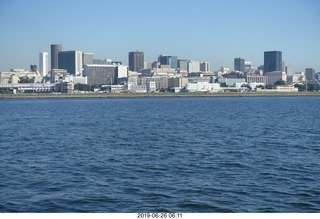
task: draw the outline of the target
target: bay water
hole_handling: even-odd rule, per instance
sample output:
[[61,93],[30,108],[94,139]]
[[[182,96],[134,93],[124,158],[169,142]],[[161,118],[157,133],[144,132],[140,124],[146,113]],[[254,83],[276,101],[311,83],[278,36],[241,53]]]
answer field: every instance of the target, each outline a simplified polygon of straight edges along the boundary
[[163,212],[316,212],[320,212],[320,97],[209,97],[207,98],[159,98],[97,99],[17,99],[0,100],[0,212]]

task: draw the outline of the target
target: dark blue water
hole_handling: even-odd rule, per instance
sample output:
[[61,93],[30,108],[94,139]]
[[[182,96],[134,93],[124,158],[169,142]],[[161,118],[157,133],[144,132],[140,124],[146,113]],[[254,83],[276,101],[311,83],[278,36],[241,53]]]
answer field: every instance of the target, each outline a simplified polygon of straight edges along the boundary
[[320,212],[320,97],[232,97],[226,98],[94,99],[48,99],[0,100],[0,212]]

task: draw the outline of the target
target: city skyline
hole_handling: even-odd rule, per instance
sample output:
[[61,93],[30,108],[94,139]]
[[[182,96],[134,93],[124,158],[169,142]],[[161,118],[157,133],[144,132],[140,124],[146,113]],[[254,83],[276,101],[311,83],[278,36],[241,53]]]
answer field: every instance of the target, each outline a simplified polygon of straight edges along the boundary
[[[210,62],[212,72],[223,66],[233,68],[234,58],[239,57],[250,60],[256,69],[264,63],[263,51],[282,51],[284,64],[291,67],[294,72],[303,71],[307,68],[313,68],[318,72],[320,68],[319,55],[320,43],[317,38],[320,34],[320,16],[317,12],[320,2],[311,0],[303,1],[250,1],[252,0],[223,2],[217,1],[163,1],[159,3],[152,1],[91,1],[58,1],[42,4],[37,0],[29,1],[5,1],[0,3],[0,26],[4,34],[0,34],[0,71],[7,71],[13,68],[27,68],[32,64],[38,64],[40,51],[50,52],[50,44],[58,43],[64,46],[63,51],[78,50],[85,52],[93,52],[95,58],[118,60],[128,65],[128,52],[137,50],[144,51],[144,61],[155,61],[160,54],[176,56],[180,59],[186,59]],[[47,13],[48,9],[54,11],[61,7],[69,10],[65,13],[54,15]],[[277,11],[273,6],[277,2]]]

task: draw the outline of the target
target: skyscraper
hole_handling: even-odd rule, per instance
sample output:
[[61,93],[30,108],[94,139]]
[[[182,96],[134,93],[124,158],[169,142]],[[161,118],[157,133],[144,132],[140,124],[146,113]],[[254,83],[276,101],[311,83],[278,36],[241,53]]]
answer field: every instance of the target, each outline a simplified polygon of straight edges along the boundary
[[188,63],[187,72],[190,73],[200,72],[200,62],[192,60],[189,60]]
[[133,52],[129,52],[129,70],[131,71],[135,71],[139,72],[140,70],[144,68],[144,53],[141,51],[131,51]]
[[94,54],[92,53],[82,53],[82,61],[84,67],[84,65],[93,64],[94,62]]
[[61,50],[62,52],[62,45],[60,44],[52,44],[51,47],[51,70],[54,69],[58,69],[58,54]]
[[178,67],[178,60],[177,56],[165,56],[161,55],[158,58],[159,63],[160,61],[160,65],[170,65],[172,69],[177,69]]
[[210,62],[201,62],[200,65],[200,71],[203,72],[210,72]]
[[65,69],[69,72],[68,73],[72,74],[76,76],[82,76],[82,52],[80,51],[60,51],[58,54],[58,68],[61,69]]
[[235,58],[234,61],[234,70],[236,71],[245,72],[245,59],[241,58]]
[[183,71],[187,71],[188,69],[188,60],[184,60],[180,59],[178,61],[178,67],[180,72]]
[[271,72],[278,71],[283,71],[282,67],[283,63],[282,62],[282,52],[280,51],[267,51],[265,52],[264,53],[264,74]]
[[39,72],[42,77],[46,76],[49,70],[48,69],[48,53],[46,52],[41,52],[39,55]]
[[315,80],[315,69],[311,68],[306,68],[305,70],[306,78],[308,81],[312,81]]

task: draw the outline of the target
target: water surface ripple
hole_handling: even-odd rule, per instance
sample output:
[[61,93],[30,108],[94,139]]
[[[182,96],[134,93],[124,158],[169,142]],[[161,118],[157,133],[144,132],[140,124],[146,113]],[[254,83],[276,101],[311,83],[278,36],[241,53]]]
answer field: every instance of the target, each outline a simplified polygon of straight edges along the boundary
[[96,99],[42,99],[0,100],[0,109],[2,113],[0,120],[0,212],[320,212],[320,131],[319,116],[320,97],[229,97],[225,98]]

